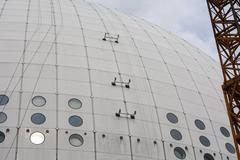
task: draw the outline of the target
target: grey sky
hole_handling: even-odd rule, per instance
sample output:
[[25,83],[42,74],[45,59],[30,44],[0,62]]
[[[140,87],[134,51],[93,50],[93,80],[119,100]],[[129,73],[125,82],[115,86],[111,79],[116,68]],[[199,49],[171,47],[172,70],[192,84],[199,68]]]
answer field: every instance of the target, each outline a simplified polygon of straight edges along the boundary
[[110,8],[114,8],[120,11],[139,17],[143,18],[168,30],[180,36],[194,45],[201,49],[205,52],[211,56],[216,59],[217,58],[217,54],[211,26],[208,13],[207,5],[205,0],[87,0],[90,1],[100,3]]

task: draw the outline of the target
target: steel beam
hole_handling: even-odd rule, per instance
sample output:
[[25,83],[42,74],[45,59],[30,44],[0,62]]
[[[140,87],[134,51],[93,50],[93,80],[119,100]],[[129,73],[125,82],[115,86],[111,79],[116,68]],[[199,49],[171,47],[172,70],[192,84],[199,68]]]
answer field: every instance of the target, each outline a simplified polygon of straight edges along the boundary
[[208,7],[212,25],[213,30],[215,38],[221,66],[224,79],[223,86],[222,86],[229,118],[236,150],[237,155],[239,160],[240,160],[240,153],[239,149],[240,143],[240,0],[207,0]]

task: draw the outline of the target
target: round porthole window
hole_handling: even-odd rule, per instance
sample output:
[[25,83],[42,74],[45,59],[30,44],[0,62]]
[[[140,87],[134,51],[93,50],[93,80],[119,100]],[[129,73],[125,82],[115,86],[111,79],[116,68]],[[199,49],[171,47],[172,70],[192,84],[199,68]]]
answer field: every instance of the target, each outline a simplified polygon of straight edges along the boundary
[[0,112],[0,123],[4,123],[7,119],[7,116],[4,112]]
[[5,134],[4,133],[0,131],[0,143],[2,143],[5,139]]
[[46,117],[41,113],[36,113],[32,115],[31,118],[32,123],[36,124],[37,125],[43,124],[46,120]]
[[44,97],[40,96],[36,96],[32,98],[32,104],[37,107],[41,107],[45,105],[46,103],[46,99]]
[[211,154],[207,153],[205,154],[204,155],[204,160],[214,160],[213,156]]
[[69,100],[68,103],[69,107],[73,109],[80,109],[82,107],[82,103],[79,99],[73,98]]
[[178,117],[176,115],[172,113],[168,113],[166,116],[169,122],[174,123],[174,124],[178,123]]
[[200,142],[203,146],[208,147],[210,146],[210,142],[208,138],[204,136],[200,136],[199,139]]
[[43,143],[45,139],[45,136],[40,132],[35,132],[31,134],[30,139],[31,143],[38,145]]
[[173,128],[170,132],[170,136],[171,135],[173,139],[178,140],[182,140],[182,135],[178,130],[174,129]]
[[203,130],[206,128],[204,122],[198,119],[195,120],[195,125],[198,129]]
[[235,149],[233,145],[229,143],[226,143],[225,146],[228,151],[229,152],[233,154],[235,154]]
[[69,142],[72,146],[77,147],[81,146],[82,144],[83,146],[84,141],[82,136],[78,134],[72,134],[69,138]]
[[74,115],[70,117],[69,118],[69,124],[75,127],[78,127],[82,125],[83,123],[83,121],[81,117]]
[[228,131],[229,130],[224,127],[221,127],[220,130],[223,136],[224,135],[226,137],[230,137],[230,132]]
[[9,101],[9,97],[5,95],[0,95],[0,105],[6,105]]
[[174,152],[175,156],[179,159],[185,159],[186,157],[186,152],[180,147],[176,147],[174,150]]

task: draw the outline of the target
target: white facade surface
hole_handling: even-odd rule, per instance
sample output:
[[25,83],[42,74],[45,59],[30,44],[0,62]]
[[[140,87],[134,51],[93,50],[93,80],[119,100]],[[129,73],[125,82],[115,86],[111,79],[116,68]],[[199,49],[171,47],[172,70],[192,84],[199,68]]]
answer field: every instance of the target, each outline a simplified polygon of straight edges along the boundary
[[192,160],[236,160],[230,128],[221,88],[222,76],[219,64],[201,51],[179,37],[141,19],[111,10],[100,5],[93,4],[80,0],[0,0],[0,160],[135,160],[175,160],[179,159]]

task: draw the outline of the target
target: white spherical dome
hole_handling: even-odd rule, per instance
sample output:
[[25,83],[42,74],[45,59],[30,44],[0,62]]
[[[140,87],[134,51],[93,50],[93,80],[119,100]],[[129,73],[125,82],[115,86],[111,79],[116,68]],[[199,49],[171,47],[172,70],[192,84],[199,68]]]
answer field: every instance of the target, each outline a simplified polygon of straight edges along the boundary
[[34,160],[74,160],[78,159],[89,160],[170,160],[176,159],[197,160],[217,160],[236,159],[232,137],[221,88],[222,76],[218,63],[179,37],[143,20],[94,4],[79,0],[0,0],[1,11],[0,18],[0,160],[11,160],[15,159]]

